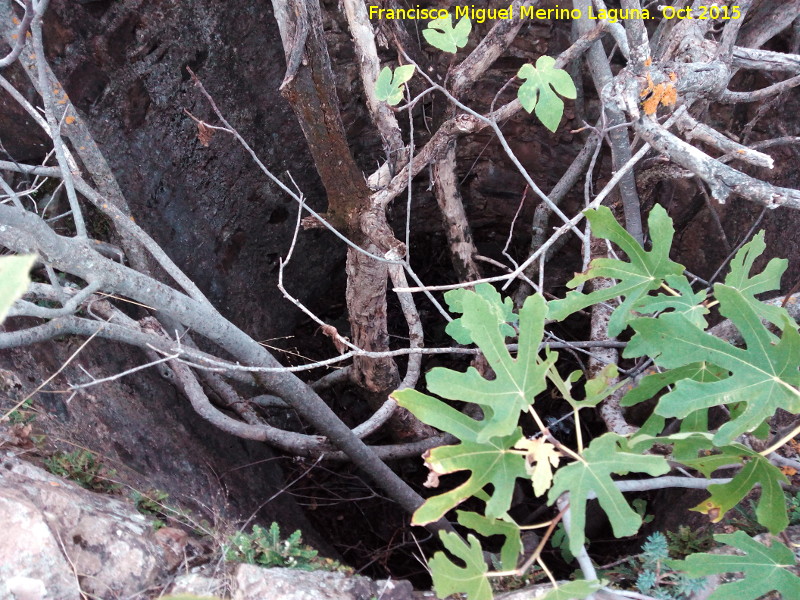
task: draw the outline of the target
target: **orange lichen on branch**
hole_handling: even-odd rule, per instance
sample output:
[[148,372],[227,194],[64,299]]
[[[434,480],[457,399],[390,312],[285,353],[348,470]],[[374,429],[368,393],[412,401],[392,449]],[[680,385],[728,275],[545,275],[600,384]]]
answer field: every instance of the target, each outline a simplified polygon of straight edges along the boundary
[[642,104],[645,114],[652,116],[656,113],[659,105],[664,106],[673,106],[677,101],[677,91],[673,83],[678,79],[676,73],[670,73],[669,77],[670,81],[657,84],[655,84],[650,73],[647,73],[647,84],[640,94],[640,96],[643,100]]

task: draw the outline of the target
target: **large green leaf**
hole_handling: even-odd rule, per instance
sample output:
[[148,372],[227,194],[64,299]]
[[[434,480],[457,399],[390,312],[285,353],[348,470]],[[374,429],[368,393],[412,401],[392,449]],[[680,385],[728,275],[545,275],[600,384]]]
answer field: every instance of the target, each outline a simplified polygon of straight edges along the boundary
[[[625,394],[620,402],[621,406],[632,406],[652,398],[664,388],[677,382],[686,379],[702,382],[719,381],[723,376],[727,376],[728,372],[707,362],[697,362],[680,367],[649,375],[643,378],[637,387]],[[690,437],[675,440],[673,456],[677,461],[682,457],[692,458],[697,456],[698,450],[711,447],[711,441],[704,438]],[[702,409],[689,414],[682,422],[680,428],[681,433],[707,431],[707,409]],[[663,430],[666,418],[653,412],[641,428],[640,433],[656,435]]]
[[523,108],[529,113],[533,111],[542,123],[550,130],[555,132],[561,120],[564,109],[564,103],[555,92],[569,99],[575,99],[577,95],[576,87],[569,74],[564,70],[554,68],[555,59],[545,55],[538,58],[535,67],[529,64],[523,65],[519,70],[517,76],[525,81],[518,90],[518,97]]
[[458,437],[463,440],[461,444],[438,447],[426,453],[425,461],[435,476],[466,470],[474,472],[467,481],[451,491],[428,499],[413,515],[413,523],[424,524],[437,520],[447,512],[471,496],[479,494],[488,483],[493,485],[493,494],[487,501],[486,515],[493,518],[501,517],[509,508],[516,477],[527,477],[525,458],[512,449],[515,443],[523,437],[519,428],[509,436],[496,438],[486,442],[476,442],[482,428],[482,422],[474,420],[439,400],[411,389],[392,393],[398,404],[409,410],[422,421]]
[[669,309],[683,315],[696,326],[702,329],[706,329],[708,324],[704,316],[709,313],[709,309],[702,304],[706,298],[706,291],[702,290],[698,292],[693,291],[689,282],[684,275],[668,275],[665,279],[666,283],[675,294],[659,294],[655,296],[646,296],[634,305],[633,309],[637,312],[645,314],[651,314]]
[[707,515],[715,523],[720,521],[729,510],[735,506],[756,486],[760,486],[760,496],[756,509],[756,517],[759,523],[764,526],[772,533],[779,533],[787,527],[789,522],[781,483],[788,484],[788,480],[781,470],[769,462],[766,458],[743,446],[737,444],[720,448],[721,453],[682,462],[686,465],[698,469],[707,476],[720,467],[736,463],[744,464],[729,483],[709,485],[711,496],[692,509]]
[[773,258],[763,271],[752,276],[750,274],[756,259],[763,253],[766,247],[762,230],[748,243],[739,250],[730,264],[730,271],[725,280],[725,285],[738,290],[751,307],[759,316],[782,329],[789,318],[788,313],[784,308],[778,306],[766,304],[755,298],[756,294],[777,290],[780,288],[780,279],[788,265],[788,260]]
[[492,591],[487,575],[488,567],[484,559],[480,542],[471,533],[467,538],[469,544],[465,543],[456,533],[439,531],[440,539],[447,550],[457,557],[464,566],[457,565],[443,552],[438,552],[430,559],[429,564],[433,581],[433,587],[438,597],[443,598],[452,594],[463,593],[471,600],[492,600]]
[[577,555],[585,539],[586,503],[590,494],[595,494],[601,506],[608,516],[616,537],[635,535],[642,523],[641,516],[629,506],[623,495],[614,484],[610,474],[626,474],[630,472],[643,472],[655,476],[667,473],[671,468],[664,457],[630,452],[622,446],[626,439],[616,434],[607,433],[593,440],[582,456],[585,462],[577,461],[559,469],[555,474],[554,483],[548,495],[548,503],[553,505],[561,494],[568,492],[571,512],[570,553]]
[[[500,294],[491,284],[482,283],[475,286],[474,291],[461,288],[446,292],[444,298],[450,310],[460,314],[465,312],[463,300],[473,294],[477,294],[486,300],[495,318],[500,331],[503,337],[516,337],[516,331],[510,323],[516,324],[519,316],[513,312],[513,302],[509,296],[504,301]],[[446,327],[446,332],[460,344],[470,344],[474,343],[468,329],[465,328],[460,317],[450,322]]]
[[671,568],[685,572],[691,577],[699,577],[708,575],[740,572],[744,574],[744,579],[722,585],[709,596],[708,600],[754,600],[772,591],[778,591],[785,600],[800,598],[800,579],[787,569],[796,565],[796,560],[792,551],[783,544],[773,539],[770,546],[761,545],[741,530],[731,534],[714,535],[715,540],[735,547],[744,552],[744,556],[702,553],[689,555],[685,560],[668,562]]
[[589,293],[570,292],[564,299],[551,302],[548,317],[555,320],[561,320],[573,313],[592,305],[619,297],[624,297],[624,301],[613,313],[609,322],[608,333],[612,337],[618,335],[632,318],[631,309],[652,290],[659,288],[666,276],[682,274],[683,266],[668,259],[674,232],[671,219],[659,204],[651,210],[648,221],[653,243],[652,251],[646,251],[616,222],[609,208],[601,206],[597,211],[588,210],[586,214],[595,236],[607,239],[618,245],[627,255],[630,262],[613,259],[601,258],[593,260],[588,271],[573,278],[567,285],[574,287],[595,277],[603,277],[619,280],[616,285]]
[[467,17],[462,17],[454,27],[452,24],[452,15],[448,13],[447,17],[443,17],[430,21],[427,28],[422,31],[423,35],[428,43],[440,50],[450,53],[456,53],[458,49],[466,46],[471,30],[471,20]]
[[28,274],[36,259],[36,255],[21,255],[0,257],[0,324],[4,320],[14,302],[26,292],[30,283],[30,278]]
[[505,514],[510,507],[516,479],[528,477],[524,457],[511,450],[514,445],[523,435],[520,428],[510,436],[498,438],[482,443],[478,443],[466,441],[456,445],[442,446],[428,452],[425,461],[435,476],[470,470],[471,475],[464,483],[445,493],[429,498],[414,514],[412,520],[413,524],[422,525],[436,521],[453,508],[470,497],[477,494],[488,485],[493,485],[493,492],[486,506],[485,513],[488,518],[497,518]]
[[551,364],[558,358],[556,354],[549,355],[543,362],[536,357],[543,333],[544,321],[547,308],[544,299],[538,294],[528,297],[519,314],[519,345],[516,359],[512,358],[506,347],[504,335],[499,331],[496,310],[486,299],[475,293],[469,293],[461,301],[464,312],[460,322],[481,350],[496,376],[494,380],[487,380],[473,367],[463,373],[443,368],[435,368],[427,376],[427,386],[431,392],[448,399],[472,402],[483,407],[484,417],[476,441],[484,442],[495,436],[507,436],[517,427],[520,412],[528,409],[534,401],[535,396],[546,389],[545,376]]
[[636,333],[623,354],[629,357],[648,355],[655,358],[656,363],[667,368],[675,368],[696,362],[707,361],[730,372],[732,376],[715,382],[679,381],[674,390],[660,399],[656,412],[662,416],[682,418],[700,409],[724,404],[743,403],[747,407],[719,429],[714,439],[715,446],[726,445],[739,435],[756,428],[779,408],[795,413],[800,411],[800,393],[796,386],[800,385],[800,336],[794,327],[787,326],[778,344],[772,344],[772,337],[760,320],[759,315],[739,290],[718,283],[715,287],[715,296],[720,302],[720,313],[735,323],[747,345],[747,349],[740,349],[697,328],[681,314],[662,314],[656,319],[647,318],[637,319],[632,323]]
[[620,402],[622,407],[629,407],[653,398],[656,394],[666,387],[684,379],[688,379],[700,382],[708,382],[719,381],[723,376],[727,375],[727,371],[705,361],[695,362],[680,367],[649,375],[641,379],[638,385],[624,395]]
[[516,477],[527,478],[524,457],[511,449],[522,436],[518,423],[520,412],[525,410],[533,403],[535,396],[546,388],[545,375],[557,356],[553,353],[544,362],[538,359],[538,349],[542,336],[546,307],[544,299],[540,295],[529,296],[519,313],[520,330],[517,357],[512,359],[505,345],[505,338],[499,328],[498,311],[492,300],[473,291],[457,297],[459,311],[463,311],[462,325],[471,338],[478,344],[496,375],[494,380],[486,380],[472,367],[465,374],[439,367],[428,374],[427,383],[430,391],[449,399],[476,403],[483,408],[484,419],[476,422],[440,400],[410,389],[394,392],[392,397],[424,422],[455,435],[463,441],[459,444],[435,448],[427,454],[426,461],[433,474],[439,475],[462,471],[472,471],[468,480],[453,490],[428,499],[412,518],[416,524],[423,524],[437,520],[449,510],[491,484],[494,491],[486,506],[486,516],[492,518],[500,517],[509,509]]
[[457,517],[459,524],[469,528],[486,537],[497,535],[502,535],[505,539],[500,552],[500,565],[503,570],[512,570],[516,568],[519,557],[523,549],[519,526],[508,518],[500,519],[489,518],[474,512],[457,511]]

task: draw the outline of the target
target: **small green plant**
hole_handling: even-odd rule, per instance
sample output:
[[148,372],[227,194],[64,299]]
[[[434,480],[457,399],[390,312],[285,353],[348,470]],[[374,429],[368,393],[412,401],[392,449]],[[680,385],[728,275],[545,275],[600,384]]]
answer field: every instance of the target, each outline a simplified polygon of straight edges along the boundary
[[240,531],[229,538],[229,542],[225,550],[225,559],[229,561],[260,565],[266,567],[283,567],[304,570],[342,570],[342,565],[334,560],[318,557],[318,551],[302,543],[302,533],[298,530],[285,539],[281,539],[279,525],[274,521],[267,531],[257,525],[253,526],[252,532],[248,534]]
[[688,526],[680,525],[677,531],[671,532],[667,532],[669,555],[673,558],[679,559],[694,553],[707,551],[714,546],[713,536],[709,530],[704,528],[700,530],[694,529]]
[[167,520],[177,511],[170,506],[166,504],[169,494],[161,490],[153,489],[146,492],[141,492],[134,490],[131,495],[137,510],[144,515],[156,517],[153,523],[153,527],[157,530],[167,526]]
[[143,492],[134,489],[131,493],[131,497],[138,511],[144,515],[155,517],[152,523],[153,527],[157,530],[170,524],[177,524],[192,531],[196,535],[201,537],[214,535],[214,528],[204,519],[198,519],[190,512],[174,504],[168,502],[169,494],[161,489],[153,489]]
[[648,537],[642,548],[642,553],[638,556],[639,572],[636,582],[636,586],[639,591],[660,600],[683,600],[687,599],[704,588],[706,584],[705,578],[692,579],[681,573],[676,572],[667,566],[670,558],[669,545],[666,537],[661,532],[656,532]]
[[16,408],[9,412],[7,416],[10,422],[15,425],[25,425],[36,420],[36,413],[32,410],[33,400],[29,398]]
[[51,473],[71,480],[86,488],[97,492],[110,493],[116,492],[120,486],[111,480],[116,474],[115,470],[106,468],[93,452],[81,449],[69,452],[58,451],[44,461],[46,466]]
[[385,67],[380,73],[375,86],[375,90],[376,98],[380,101],[386,101],[391,107],[396,105],[403,99],[403,86],[413,76],[415,69],[414,65],[404,65],[396,68],[393,73],[391,68]]
[[[540,56],[535,65],[525,64],[518,70],[517,77],[524,81],[518,90],[517,96],[523,108],[529,113],[533,112],[542,124],[552,132],[556,131],[564,113],[564,103],[558,95],[574,100],[577,96],[577,89],[569,73],[562,69],[555,68],[555,59],[549,56]],[[422,32],[424,37],[429,44],[444,52],[454,54],[467,45],[472,28],[471,20],[465,15],[453,26],[451,14],[432,20]],[[380,73],[375,84],[376,98],[380,101],[385,101],[391,106],[395,106],[402,100],[404,84],[414,75],[415,65],[405,65],[393,70],[386,66]]]
[[424,37],[428,43],[440,50],[445,52],[454,54],[461,48],[465,47],[472,29],[471,20],[466,16],[461,18],[454,27],[452,23],[452,15],[448,14],[447,16],[430,21],[427,28],[422,32]]
[[640,498],[632,500],[631,504],[633,508],[636,512],[642,519],[643,523],[651,523],[654,519],[654,515],[648,514],[647,511],[647,502]]

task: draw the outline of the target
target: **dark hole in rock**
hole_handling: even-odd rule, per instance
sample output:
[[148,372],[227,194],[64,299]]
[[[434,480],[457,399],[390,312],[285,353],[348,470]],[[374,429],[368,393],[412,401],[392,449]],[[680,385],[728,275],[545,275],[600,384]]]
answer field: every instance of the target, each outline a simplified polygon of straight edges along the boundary
[[271,213],[268,220],[268,224],[276,224],[283,223],[289,216],[289,211],[285,207],[281,206],[277,206]]

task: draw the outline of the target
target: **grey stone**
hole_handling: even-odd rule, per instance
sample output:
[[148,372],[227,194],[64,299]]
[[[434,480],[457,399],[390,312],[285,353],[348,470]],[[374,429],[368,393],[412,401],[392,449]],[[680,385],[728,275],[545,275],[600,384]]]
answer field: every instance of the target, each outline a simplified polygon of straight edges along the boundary
[[317,571],[306,572],[294,569],[278,568],[266,569],[247,564],[241,564],[236,569],[234,575],[236,590],[233,596],[233,600],[261,600],[268,598],[275,600],[370,600],[378,595],[376,583],[367,578],[358,576],[348,576],[340,572]]
[[88,594],[106,599],[138,597],[167,574],[164,550],[154,539],[151,525],[129,505],[114,497],[90,492],[8,454],[0,467],[0,530],[5,533],[0,538],[0,578],[7,583],[0,585],[0,600],[13,599],[6,580],[16,575],[41,580],[50,599],[67,600],[80,598],[79,587]]

